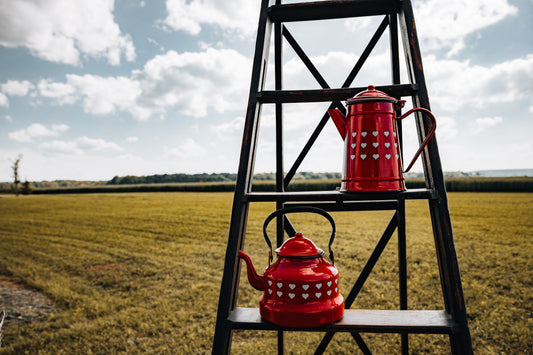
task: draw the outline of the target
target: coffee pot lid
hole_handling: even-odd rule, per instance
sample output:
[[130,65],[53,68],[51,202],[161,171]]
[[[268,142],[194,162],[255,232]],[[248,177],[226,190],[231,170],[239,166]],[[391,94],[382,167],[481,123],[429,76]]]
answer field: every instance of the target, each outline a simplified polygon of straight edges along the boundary
[[287,239],[282,245],[282,246],[275,250],[276,254],[282,257],[293,258],[303,258],[303,259],[319,257],[324,254],[323,250],[317,247],[314,242],[309,239],[305,237],[300,233],[296,233],[294,237]]
[[352,104],[364,102],[377,102],[375,101],[384,102],[390,102],[395,103],[399,101],[392,97],[381,91],[375,89],[374,85],[369,85],[366,91],[361,92],[352,98],[349,99],[345,102],[348,104]]

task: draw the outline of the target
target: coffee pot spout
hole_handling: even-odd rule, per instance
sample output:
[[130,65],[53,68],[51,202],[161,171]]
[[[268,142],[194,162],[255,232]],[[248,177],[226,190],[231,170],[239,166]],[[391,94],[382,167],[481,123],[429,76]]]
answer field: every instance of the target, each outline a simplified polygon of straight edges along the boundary
[[346,123],[346,119],[342,112],[337,109],[329,109],[328,112],[333,121],[343,140],[345,139],[346,133],[346,127],[345,129]]
[[258,275],[252,262],[250,257],[248,255],[241,251],[239,251],[239,258],[243,259],[245,261],[247,269],[247,275],[249,282],[251,286],[258,290],[262,291],[265,289],[263,276],[259,275]]

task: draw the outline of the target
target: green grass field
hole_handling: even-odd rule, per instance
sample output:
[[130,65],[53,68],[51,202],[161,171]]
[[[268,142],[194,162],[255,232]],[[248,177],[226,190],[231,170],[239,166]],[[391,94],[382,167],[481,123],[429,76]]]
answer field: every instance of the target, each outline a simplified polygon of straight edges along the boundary
[[[139,353],[210,354],[232,202],[232,193],[173,193],[76,194],[56,195],[0,196],[0,273],[17,278],[29,286],[46,294],[55,304],[55,310],[45,321],[24,325],[4,324],[1,354],[88,354]],[[449,193],[450,208],[474,348],[476,354],[527,354],[533,349],[532,249],[533,225],[533,193]],[[430,221],[426,201],[407,201],[407,222],[409,309],[443,309]],[[333,213],[338,231],[334,246],[341,282],[341,293],[347,294],[392,215],[392,211],[373,212]],[[394,235],[353,307],[360,308],[398,309],[397,247]],[[267,264],[267,250],[261,231],[263,221],[274,208],[273,203],[255,203],[251,207],[245,250],[261,270]],[[239,331],[234,334],[233,349],[236,354],[275,353],[276,334],[268,332]],[[328,224],[319,216],[294,215],[291,219],[296,227],[323,248],[327,248]],[[439,335],[410,335],[412,354],[449,354],[448,337]],[[399,353],[399,335],[363,334],[365,341],[376,354]],[[319,344],[320,334],[296,332],[285,337],[289,354],[308,354],[313,352],[308,343]],[[358,354],[355,343],[348,334],[336,334],[328,349],[329,353]],[[260,293],[249,286],[242,272],[238,306],[256,307]]]

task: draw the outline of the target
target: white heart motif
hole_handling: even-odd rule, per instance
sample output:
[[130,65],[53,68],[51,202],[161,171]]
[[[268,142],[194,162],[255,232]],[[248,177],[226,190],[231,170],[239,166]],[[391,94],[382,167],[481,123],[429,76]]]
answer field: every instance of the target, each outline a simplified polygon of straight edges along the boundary
[[352,143],[351,146],[352,149],[355,148],[356,144],[354,143]]
[[393,132],[393,136],[396,137],[396,132]]
[[302,284],[302,288],[305,290],[306,290],[310,287],[309,286],[308,284],[304,284],[303,286]]
[[327,293],[328,296],[330,296],[332,291],[330,290],[328,290]]
[[391,157],[391,155],[390,154],[386,154],[385,156],[388,161]]
[[335,292],[339,291],[338,290],[338,288],[335,288]]
[[321,285],[323,284],[319,283],[315,285],[317,289],[319,289],[323,286]]
[[352,135],[352,137],[355,137],[357,133],[358,132],[353,132]]
[[268,293],[271,294],[273,293],[272,289],[268,289]]
[[279,291],[277,291],[277,294],[280,298],[282,296],[283,292]]
[[352,161],[353,160],[355,159],[355,155],[351,155],[350,157]]
[[394,143],[394,144],[397,149],[398,144],[396,143]]
[[320,298],[322,294],[320,293],[315,293],[315,296],[318,298]]
[[366,154],[362,154],[360,155],[361,159],[365,160],[364,159],[368,156]]
[[377,148],[379,145],[380,144],[376,142],[372,144],[374,147],[375,148]]
[[373,130],[372,135],[376,137],[377,136],[379,132],[378,131],[374,131]]
[[397,153],[395,156],[398,160],[399,156]]
[[364,148],[367,146],[367,143],[361,143],[361,147]]
[[389,148],[390,147],[390,143],[389,142],[385,142],[387,143],[384,143],[385,147]]
[[310,294],[305,293],[301,295],[303,296],[302,297],[305,299],[307,299],[309,295]]
[[335,284],[338,284],[338,279],[335,279]]
[[330,287],[332,283],[332,281],[328,281],[327,284],[328,287]]
[[364,138],[367,134],[367,132],[362,132],[361,134]]
[[272,285],[272,281],[270,280],[268,280],[268,285],[271,286]]
[[389,131],[384,131],[384,134],[387,138],[389,135]]
[[296,296],[295,295],[294,293],[290,293],[288,294],[291,299],[292,299]]
[[289,288],[292,290],[297,286],[294,284],[289,284]]
[[373,157],[376,161],[379,157],[379,154],[373,154]]
[[283,284],[281,283],[277,283],[277,286],[278,288],[282,288]]

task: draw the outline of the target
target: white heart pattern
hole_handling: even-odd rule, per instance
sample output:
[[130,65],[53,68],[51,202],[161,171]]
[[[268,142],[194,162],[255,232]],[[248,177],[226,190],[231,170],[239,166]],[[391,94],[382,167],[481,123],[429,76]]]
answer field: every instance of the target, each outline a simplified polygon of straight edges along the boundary
[[289,284],[289,288],[292,290],[297,286],[294,284]]
[[281,283],[277,283],[277,286],[278,288],[282,288],[283,284]]
[[352,149],[355,148],[356,144],[354,143],[352,143],[351,146]]
[[367,132],[362,132],[361,134],[364,138],[367,134]]
[[384,147],[389,148],[390,147],[390,143],[388,142],[387,142],[383,144],[386,146]]
[[268,293],[271,294],[273,293],[272,289],[268,289]]
[[373,157],[376,161],[379,157],[379,154],[373,154]]
[[268,285],[271,286],[273,282],[270,280],[268,280]]
[[318,298],[320,298],[322,294],[320,293],[315,293],[315,296]]
[[330,296],[332,291],[330,290],[328,290],[327,293],[328,296]]
[[352,137],[355,137],[357,133],[358,132],[353,132],[352,135]]
[[295,295],[294,293],[290,293],[288,294],[291,299],[292,299],[296,296]]
[[327,284],[328,287],[330,287],[332,283],[332,281],[328,281]]
[[301,295],[303,296],[302,297],[305,299],[307,299],[309,296],[309,294],[305,293]]
[[338,279],[335,279],[335,284],[338,284]]
[[339,291],[338,290],[338,288],[335,288],[335,292]]
[[398,160],[399,156],[397,153],[395,156]]
[[321,285],[323,284],[319,283],[315,285],[317,289],[319,289],[323,286]]
[[309,286],[308,284],[304,284],[303,286],[302,284],[302,288],[305,290],[306,290],[310,287]]
[[352,161],[353,160],[355,159],[355,155],[351,155],[350,157]]
[[374,137],[378,137],[377,136],[379,132],[377,131],[373,131],[372,133]]
[[375,146],[373,147],[376,148],[380,145],[378,144],[380,143],[376,142],[371,145]]
[[389,135],[389,131],[384,131],[384,134],[387,138]]
[[385,156],[388,161],[391,157],[391,155],[390,154],[386,154]]
[[362,154],[360,155],[361,159],[365,160],[364,159],[368,156],[366,154]]
[[361,147],[364,148],[367,146],[367,143],[361,143]]
[[398,144],[396,143],[394,143],[394,144],[397,149]]
[[277,291],[277,294],[280,298],[283,294],[283,292],[279,291]]
[[393,132],[393,136],[396,137],[396,132]]

